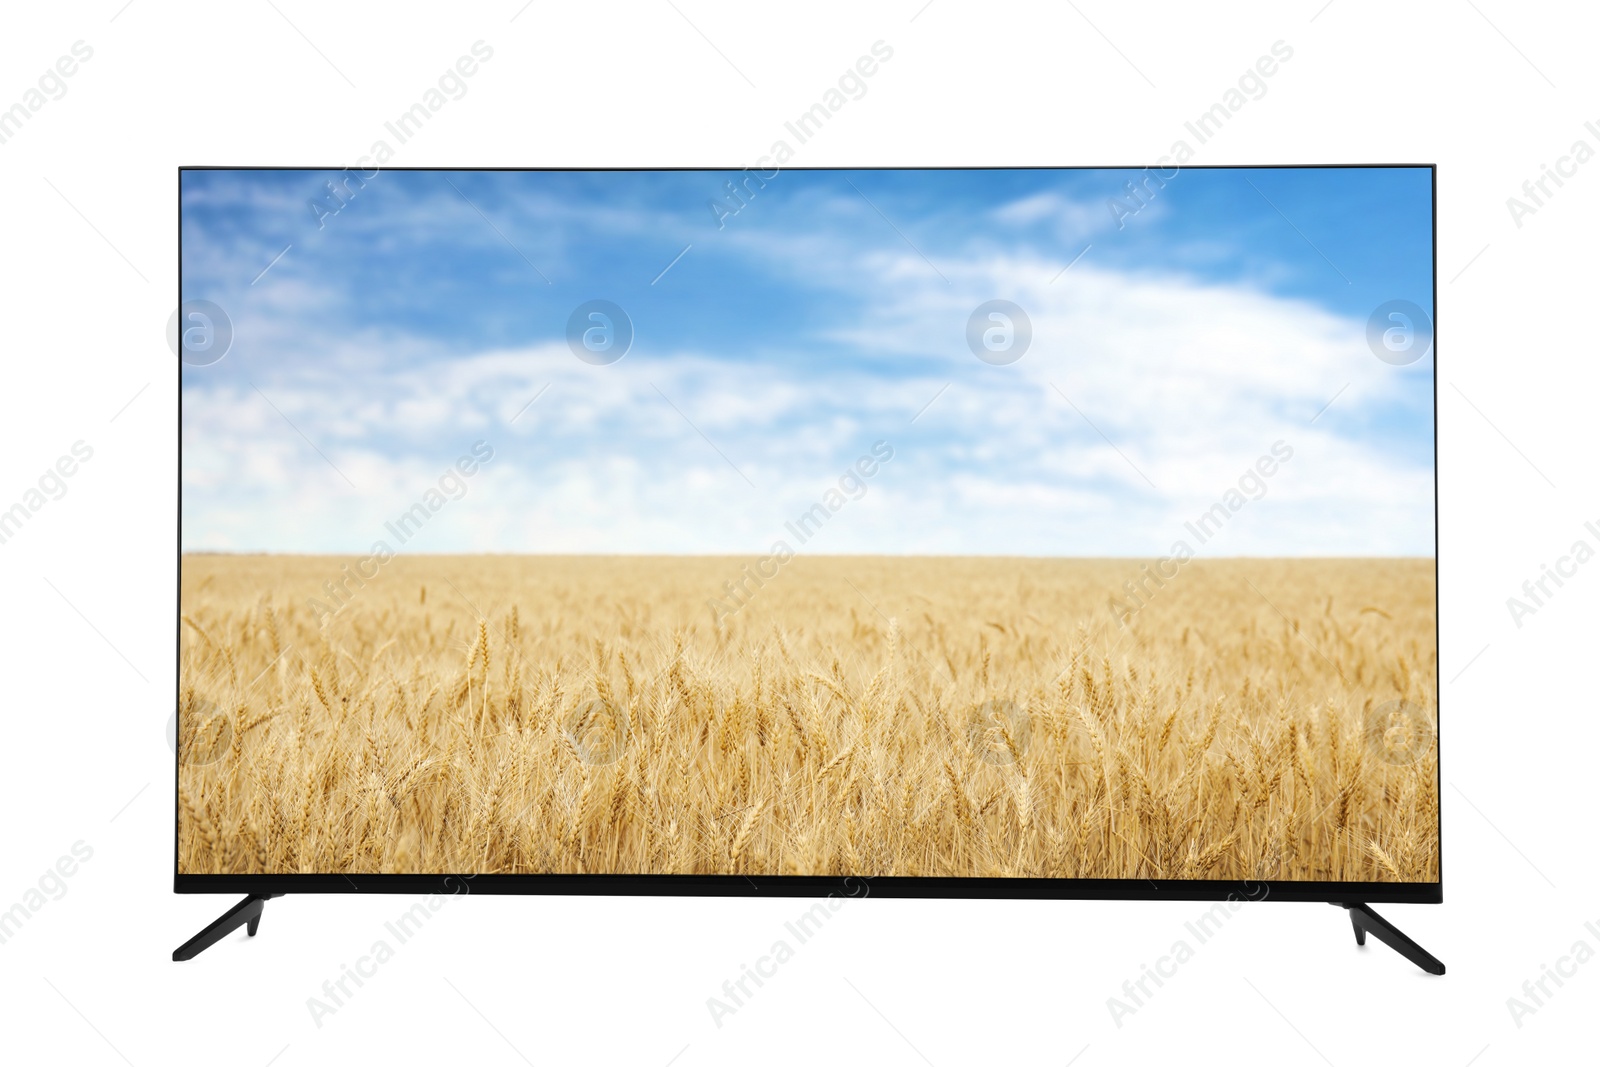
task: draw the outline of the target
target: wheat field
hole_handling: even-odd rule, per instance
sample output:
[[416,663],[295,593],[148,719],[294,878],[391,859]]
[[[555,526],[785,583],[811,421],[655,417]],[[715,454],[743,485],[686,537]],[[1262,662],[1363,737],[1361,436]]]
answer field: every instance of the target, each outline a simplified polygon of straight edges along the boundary
[[[1143,577],[1137,560],[796,557],[762,585],[744,581],[746,603],[730,615],[708,607],[754,561],[711,557],[418,556],[394,558],[358,587],[350,557],[189,555],[182,559],[178,862],[181,873],[686,873],[1433,881],[1438,878],[1433,560],[1195,560],[1130,602],[1123,583]],[[331,618],[309,603],[336,606],[324,583],[342,584],[347,600]]]

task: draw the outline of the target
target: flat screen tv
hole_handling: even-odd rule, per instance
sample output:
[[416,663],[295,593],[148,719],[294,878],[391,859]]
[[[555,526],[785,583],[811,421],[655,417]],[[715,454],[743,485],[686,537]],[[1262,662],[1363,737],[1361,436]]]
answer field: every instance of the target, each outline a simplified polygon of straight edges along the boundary
[[289,892],[807,895],[1324,901],[1434,973],[1444,968],[1367,905],[1440,900],[1436,541],[1434,171],[1430,165],[1233,167],[800,169],[778,156],[742,169],[465,169],[194,167],[180,169],[180,296],[168,333],[181,362],[175,890],[248,895],[175,955],[187,959]]

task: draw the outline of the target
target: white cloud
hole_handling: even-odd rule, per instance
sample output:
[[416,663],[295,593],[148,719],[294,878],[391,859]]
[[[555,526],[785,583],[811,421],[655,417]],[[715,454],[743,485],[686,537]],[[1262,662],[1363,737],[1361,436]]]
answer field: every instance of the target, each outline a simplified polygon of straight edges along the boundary
[[[1431,420],[1426,364],[1401,370],[1380,362],[1365,347],[1363,325],[1304,302],[1173,275],[1128,274],[1082,262],[1051,284],[1061,265],[1025,256],[933,261],[948,283],[909,249],[845,262],[831,285],[872,284],[876,297],[860,320],[833,333],[869,356],[857,366],[822,373],[804,360],[735,363],[696,353],[629,357],[609,368],[583,365],[560,343],[479,352],[449,351],[405,341],[404,360],[387,361],[381,338],[352,337],[259,383],[293,428],[248,387],[214,385],[194,374],[184,396],[185,547],[361,551],[479,438],[498,454],[412,546],[427,551],[761,552],[877,438],[892,442],[897,456],[807,550],[834,552],[964,552],[1083,555],[1160,553],[1280,440],[1295,454],[1206,550],[1220,554],[1431,554],[1432,466],[1401,447],[1419,435],[1384,432],[1385,419]],[[1017,365],[993,368],[976,360],[964,343],[965,319],[978,302],[997,295],[1023,305],[1033,322],[1033,346]],[[303,433],[358,487],[355,491],[299,434]],[[914,424],[909,419],[946,384],[948,388]],[[1044,208],[1010,204],[1013,218]]]

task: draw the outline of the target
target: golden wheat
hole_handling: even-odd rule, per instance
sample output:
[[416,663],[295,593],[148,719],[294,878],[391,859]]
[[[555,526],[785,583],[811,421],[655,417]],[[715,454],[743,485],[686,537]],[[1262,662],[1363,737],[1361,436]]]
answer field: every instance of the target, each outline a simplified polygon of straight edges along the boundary
[[[1190,562],[1123,623],[1108,604],[1141,569],[1129,560],[798,557],[720,620],[708,605],[748,561],[705,557],[400,557],[358,587],[339,557],[190,555],[183,559],[179,867],[182,872],[506,873],[597,872],[1433,881],[1438,876],[1432,560],[1227,560]],[[342,584],[348,602],[322,626],[310,600],[332,604],[325,583]]]

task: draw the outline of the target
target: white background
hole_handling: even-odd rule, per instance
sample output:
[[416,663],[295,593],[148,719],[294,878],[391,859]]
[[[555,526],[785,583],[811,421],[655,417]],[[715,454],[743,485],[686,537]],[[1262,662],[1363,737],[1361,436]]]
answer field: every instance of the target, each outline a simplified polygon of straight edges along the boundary
[[[1600,519],[1592,478],[1594,242],[1600,162],[1587,164],[1518,228],[1505,201],[1582,138],[1597,149],[1592,11],[1492,0],[1404,5],[1343,0],[1241,5],[1012,4],[1001,2],[738,4],[699,0],[612,5],[329,6],[291,0],[231,4],[103,3],[12,6],[0,39],[0,106],[10,106],[78,39],[95,54],[0,152],[6,350],[0,502],[9,507],[79,438],[96,454],[0,553],[6,677],[0,908],[10,907],[80,839],[94,855],[0,952],[0,1055],[10,1062],[295,1064],[324,1062],[737,1063],[1123,1063],[1198,1062],[1496,1064],[1591,1059],[1600,962],[1588,963],[1518,1028],[1505,1001],[1581,938],[1600,951],[1595,824],[1594,616],[1600,564],[1590,563],[1517,628],[1505,602]],[[176,294],[175,168],[181,163],[349,163],[479,38],[496,56],[393,162],[405,165],[742,165],[753,160],[879,38],[896,54],[794,164],[1127,164],[1153,160],[1280,38],[1295,54],[1194,162],[1438,162],[1444,906],[1380,908],[1451,967],[1431,979],[1376,943],[1358,951],[1343,914],[1324,905],[1268,903],[1246,909],[1119,1029],[1105,1002],[1173,943],[1201,904],[853,901],[720,1030],[704,1002],[779,937],[801,901],[474,897],[452,902],[319,1029],[305,1001],[367,950],[411,900],[397,897],[292,897],[269,904],[259,938],[237,935],[186,965],[168,961],[171,949],[233,901],[171,894],[172,756],[162,736],[173,694],[176,362],[162,335]]]

